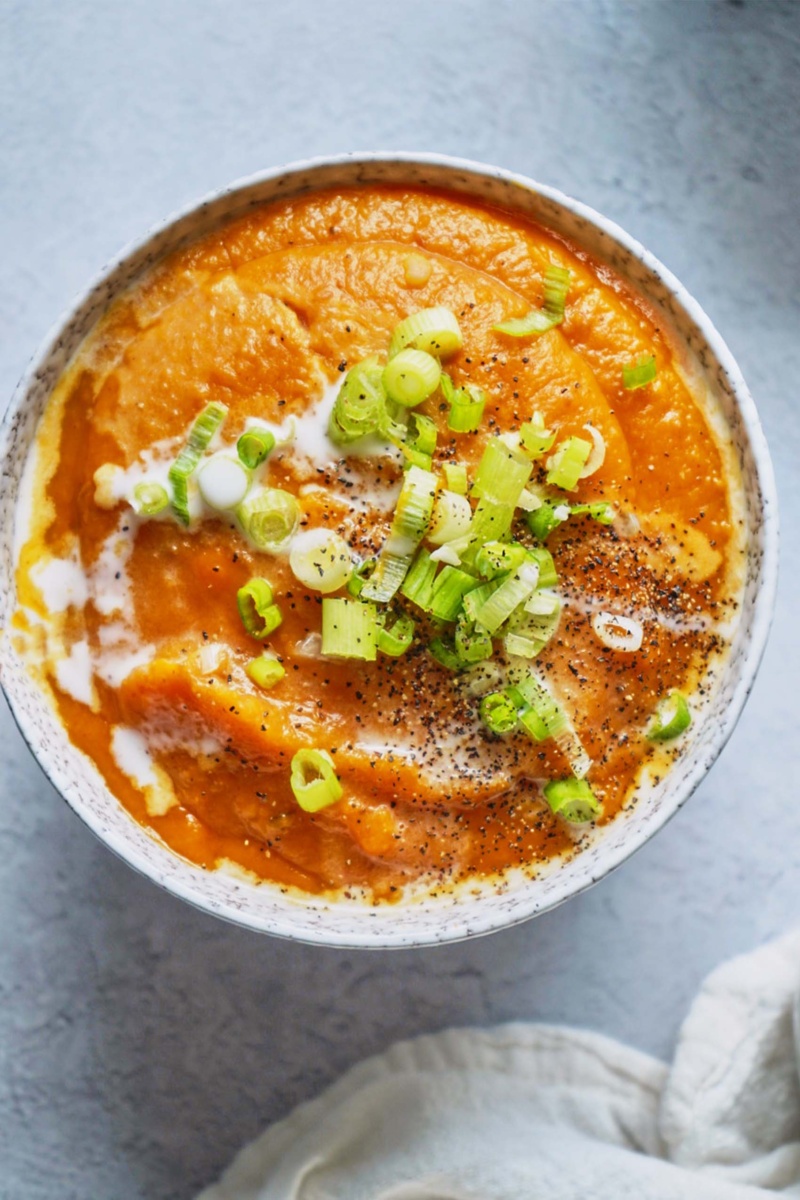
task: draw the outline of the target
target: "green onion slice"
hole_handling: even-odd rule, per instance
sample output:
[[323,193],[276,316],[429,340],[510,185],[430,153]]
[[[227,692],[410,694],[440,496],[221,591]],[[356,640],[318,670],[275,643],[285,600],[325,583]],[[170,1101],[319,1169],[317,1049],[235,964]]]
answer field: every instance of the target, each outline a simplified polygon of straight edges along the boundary
[[227,405],[211,401],[203,410],[195,420],[190,430],[185,444],[169,471],[169,479],[172,489],[172,505],[178,519],[185,525],[189,525],[188,494],[188,480],[198,466],[201,458],[228,413]]
[[448,490],[459,495],[466,495],[468,488],[467,469],[465,465],[456,463],[444,463],[445,482]]
[[375,605],[357,599],[335,598],[325,597],[322,602],[322,653],[327,656],[375,661],[376,657],[378,632],[377,610]]
[[526,514],[526,522],[531,531],[538,540],[545,541],[552,532],[570,516],[570,508],[562,501],[545,500],[537,509]]
[[444,637],[436,637],[429,643],[428,650],[432,657],[444,667],[454,672],[460,672],[465,665],[460,659],[452,641]]
[[322,528],[302,531],[294,538],[289,555],[289,564],[296,578],[306,587],[324,594],[336,591],[345,586],[354,572],[348,543],[334,531]]
[[556,435],[555,431],[547,430],[539,413],[535,413],[531,420],[522,424],[520,428],[520,442],[523,448],[533,460],[537,459],[552,448]]
[[271,688],[285,676],[286,672],[281,663],[274,657],[267,654],[264,654],[252,660],[246,665],[245,670],[249,678],[259,687],[265,689]]
[[[560,621],[561,611],[560,600],[551,594],[547,594],[547,600],[550,611],[542,613],[530,609],[531,602],[536,600],[538,593],[534,592],[524,606],[524,615],[516,615],[511,626],[504,639],[504,648],[508,654],[531,659],[540,653],[556,633]],[[554,599],[555,607],[549,606]]]
[[492,640],[488,633],[482,626],[471,620],[462,611],[457,618],[454,636],[454,646],[457,654],[462,664],[471,665],[491,658],[493,651]]
[[518,337],[523,337],[546,332],[563,321],[565,312],[565,305],[570,279],[569,269],[552,265],[546,269],[543,283],[544,305],[541,309],[532,310],[525,317],[509,319],[493,326],[495,331]]
[[262,639],[267,637],[281,624],[282,616],[279,607],[274,602],[272,589],[267,579],[255,577],[237,591],[237,605],[245,628],[250,635]]
[[487,398],[485,390],[475,385],[467,384],[462,387],[456,387],[449,375],[443,372],[441,376],[441,391],[450,406],[448,421],[448,428],[455,432],[475,432],[479,427],[483,416]]
[[427,539],[435,545],[441,545],[463,537],[469,529],[472,517],[472,512],[469,502],[465,496],[443,489],[438,495],[433,511],[431,523],[427,533]]
[[300,807],[306,812],[315,813],[338,801],[343,796],[343,789],[335,770],[333,759],[327,751],[312,749],[302,749],[292,757],[290,783],[294,795]]
[[136,485],[133,490],[136,512],[143,516],[154,516],[165,510],[169,504],[169,495],[167,491],[161,484],[145,481]]
[[394,515],[389,536],[380,552],[375,570],[364,586],[362,594],[366,599],[384,602],[391,600],[402,583],[411,564],[415,552],[429,525],[433,510],[437,484],[436,476],[431,472],[412,465],[406,473]]
[[239,460],[224,452],[218,452],[203,462],[198,473],[198,488],[203,499],[208,506],[222,512],[236,508],[244,499],[250,486],[250,473]]
[[456,317],[451,310],[441,307],[420,310],[403,320],[395,327],[389,347],[389,360],[407,347],[424,351],[439,358],[445,358],[456,352],[463,343],[461,331]]
[[528,558],[514,571],[510,573],[477,611],[476,620],[491,634],[495,634],[500,627],[530,596],[536,587],[539,576],[538,564],[533,560]]
[[557,449],[548,462],[547,483],[572,492],[577,486],[593,448],[593,443],[579,437],[573,436],[566,439]]
[[287,547],[300,521],[301,511],[297,499],[290,493],[280,488],[261,488],[253,491],[237,509],[237,516],[244,532],[259,550],[277,554]]
[[237,452],[240,460],[244,466],[250,470],[255,469],[263,463],[271,452],[276,443],[274,434],[268,429],[259,427],[248,430],[240,436],[237,442]]
[[529,557],[535,559],[539,568],[539,575],[538,588],[551,588],[557,586],[558,578],[553,557],[545,547],[537,546],[528,550]]
[[642,357],[638,362],[622,367],[622,374],[623,386],[630,391],[646,386],[657,378],[657,368],[655,355]]
[[377,636],[377,650],[392,657],[397,657],[405,653],[411,646],[413,639],[415,627],[414,621],[407,613],[397,612],[387,619],[380,625]]
[[516,508],[521,493],[529,481],[533,468],[529,458],[498,437],[493,437],[488,441],[476,472],[471,495]]
[[402,595],[425,611],[429,611],[433,596],[434,582],[437,570],[437,564],[425,548],[421,548],[418,552],[404,579],[400,590]]
[[439,363],[432,355],[423,350],[407,348],[400,351],[390,359],[383,371],[382,380],[386,392],[391,400],[403,406],[414,407],[427,399],[438,388],[441,371]]
[[691,724],[691,714],[686,697],[677,689],[673,689],[659,701],[649,727],[646,734],[649,740],[654,741],[670,740],[682,734]]
[[378,431],[385,417],[386,396],[382,381],[383,371],[377,356],[371,356],[350,369],[338,393],[329,419],[328,434],[332,441],[339,445],[351,443],[367,435]]
[[593,820],[602,813],[602,805],[586,780],[573,778],[561,780],[551,781],[544,786],[544,795],[553,813],[562,817],[570,823],[586,823]]
[[500,575],[517,569],[523,564],[528,556],[528,552],[524,546],[515,542],[507,543],[495,540],[489,540],[482,546],[475,556],[475,567],[479,574],[487,579],[493,579]]
[[498,736],[514,731],[519,722],[517,707],[512,698],[505,692],[492,692],[482,698],[479,709],[481,719],[490,731]]

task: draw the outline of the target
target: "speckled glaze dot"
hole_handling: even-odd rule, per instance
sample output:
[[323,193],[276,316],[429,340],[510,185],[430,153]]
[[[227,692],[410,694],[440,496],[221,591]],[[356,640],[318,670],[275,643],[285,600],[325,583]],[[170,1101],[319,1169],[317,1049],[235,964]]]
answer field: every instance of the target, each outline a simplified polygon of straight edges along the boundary
[[552,862],[534,879],[510,879],[505,887],[475,895],[469,891],[374,909],[349,901],[327,902],[285,894],[270,884],[251,885],[217,872],[206,872],[176,856],[131,818],[106,787],[93,765],[70,743],[48,700],[30,678],[7,637],[0,644],[0,678],[20,730],[53,784],[96,835],[124,860],[170,892],[211,913],[258,931],[297,940],[343,947],[405,947],[457,941],[513,925],[553,907],[596,883],[645,843],[688,799],[725,745],[745,704],[764,650],[774,605],[778,548],[777,503],[771,463],[754,404],[735,361],[705,313],[666,268],[621,229],[592,210],[553,189],[496,168],[435,155],[362,154],[296,164],[241,181],[165,221],[109,264],[54,328],[18,386],[4,420],[0,445],[0,616],[4,628],[14,607],[13,532],[15,506],[24,464],[49,394],[84,338],[103,311],[134,279],[168,252],[205,234],[219,223],[267,201],[317,189],[381,183],[431,185],[482,199],[527,216],[584,247],[650,300],[698,365],[728,424],[744,482],[747,569],[741,618],[716,695],[697,725],[690,748],[655,789],[609,825],[588,835],[580,852],[566,862]]

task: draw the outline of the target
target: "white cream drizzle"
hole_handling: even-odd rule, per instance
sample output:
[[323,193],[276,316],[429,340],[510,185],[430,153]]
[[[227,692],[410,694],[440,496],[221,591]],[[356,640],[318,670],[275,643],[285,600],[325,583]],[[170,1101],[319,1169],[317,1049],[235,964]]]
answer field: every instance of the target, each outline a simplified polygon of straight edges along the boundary
[[117,766],[144,794],[149,816],[162,816],[178,802],[169,777],[153,760],[148,742],[143,734],[132,728],[118,725],[113,727],[111,738],[111,750]]

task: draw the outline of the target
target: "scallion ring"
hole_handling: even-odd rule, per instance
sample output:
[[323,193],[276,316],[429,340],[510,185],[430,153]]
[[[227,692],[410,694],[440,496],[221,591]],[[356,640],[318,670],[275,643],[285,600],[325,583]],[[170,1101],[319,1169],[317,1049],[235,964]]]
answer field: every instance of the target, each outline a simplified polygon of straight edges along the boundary
[[277,554],[287,547],[299,523],[301,512],[298,502],[292,494],[280,488],[260,488],[251,492],[237,510],[237,516],[245,534],[259,550]]
[[185,444],[169,471],[169,479],[172,490],[172,503],[176,516],[184,525],[188,525],[190,518],[188,506],[188,480],[198,466],[201,458],[226,416],[228,410],[226,405],[211,401],[203,410],[195,420],[190,430]]
[[339,590],[347,584],[354,571],[349,544],[334,531],[322,528],[300,531],[293,540],[289,557],[289,564],[296,578],[309,589],[325,594]]
[[407,348],[400,351],[390,359],[383,371],[382,380],[386,392],[391,400],[406,407],[414,407],[427,399],[438,388],[441,371],[438,361],[430,354],[422,350]]
[[647,738],[652,741],[659,741],[670,740],[682,734],[691,724],[691,714],[686,697],[677,689],[673,689],[659,701],[649,727],[646,733]]
[[327,751],[312,749],[300,749],[292,758],[290,784],[297,803],[306,812],[315,813],[337,802],[343,796],[343,789],[335,770],[333,759]]
[[167,490],[159,483],[144,481],[136,484],[133,490],[135,512],[143,516],[156,516],[169,506],[169,496]]
[[267,579],[256,577],[237,590],[237,605],[244,627],[251,636],[261,639],[268,637],[281,623],[282,617],[279,607],[274,602],[272,589]]
[[593,630],[601,642],[611,650],[630,653],[638,651],[641,647],[643,640],[643,628],[641,623],[634,618],[618,615],[604,610],[593,614],[591,622]]
[[440,358],[445,358],[456,352],[462,346],[463,340],[457,319],[450,309],[438,307],[418,311],[400,322],[394,329],[389,348],[390,359],[407,347],[425,351]]
[[544,796],[553,813],[562,817],[570,823],[585,823],[595,820],[602,812],[602,806],[589,784],[583,779],[565,779],[548,782],[544,788]]
[[264,462],[275,446],[276,442],[275,436],[269,429],[255,427],[244,432],[237,441],[237,452],[240,460],[244,466],[250,470],[254,470]]

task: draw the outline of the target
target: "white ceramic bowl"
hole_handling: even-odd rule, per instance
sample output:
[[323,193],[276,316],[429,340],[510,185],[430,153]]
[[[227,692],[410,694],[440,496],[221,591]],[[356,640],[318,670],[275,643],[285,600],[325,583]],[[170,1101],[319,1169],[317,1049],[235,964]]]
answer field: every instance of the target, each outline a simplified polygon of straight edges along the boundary
[[691,747],[655,790],[594,835],[587,848],[567,863],[553,865],[538,878],[502,892],[371,908],[353,903],[289,898],[270,885],[252,886],[223,873],[204,871],[178,857],[136,823],[108,790],[93,765],[69,742],[47,699],[29,677],[6,636],[0,647],[0,676],[20,730],[51,781],[90,829],[125,861],[174,894],[211,913],[259,931],[303,941],[350,947],[404,947],[454,941],[512,925],[553,907],[598,881],[648,840],[687,800],[720,752],[735,726],[759,665],[771,621],[777,573],[777,507],[772,468],[756,410],[737,365],[706,315],[669,271],[631,237],[601,215],[553,189],[499,169],[443,156],[375,153],[311,161],[256,175],[205,199],[157,227],[108,265],[56,326],[19,384],[5,417],[0,446],[0,626],[6,627],[13,604],[13,519],[21,472],[48,394],[100,313],[148,266],[181,243],[205,233],[222,220],[265,201],[323,187],[378,183],[432,184],[524,214],[571,239],[611,266],[651,301],[695,361],[728,421],[744,479],[748,546],[747,581],[741,622],[715,699],[696,729]]

